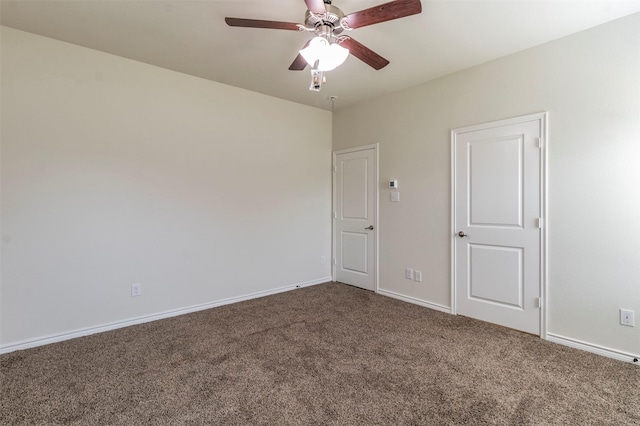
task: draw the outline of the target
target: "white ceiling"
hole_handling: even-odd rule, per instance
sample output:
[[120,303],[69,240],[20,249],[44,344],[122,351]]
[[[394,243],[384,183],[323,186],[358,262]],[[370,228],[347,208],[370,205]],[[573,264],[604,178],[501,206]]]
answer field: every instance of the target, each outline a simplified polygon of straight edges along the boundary
[[[568,35],[632,13],[640,12],[640,0],[569,1],[565,0],[492,1],[422,0],[422,14],[352,30],[349,35],[390,61],[386,68],[376,71],[354,57],[350,57],[341,67],[327,74],[327,83],[320,92],[309,92],[310,71],[289,71],[288,67],[311,34],[306,32],[228,27],[223,20],[225,16],[303,23],[306,8],[303,0],[213,0],[205,1],[171,0],[126,1],[108,0],[0,0],[0,24],[177,71],[316,107],[331,109],[330,96],[336,96],[335,109],[370,98],[399,90]],[[333,4],[347,14],[386,2],[386,0],[334,0]]]

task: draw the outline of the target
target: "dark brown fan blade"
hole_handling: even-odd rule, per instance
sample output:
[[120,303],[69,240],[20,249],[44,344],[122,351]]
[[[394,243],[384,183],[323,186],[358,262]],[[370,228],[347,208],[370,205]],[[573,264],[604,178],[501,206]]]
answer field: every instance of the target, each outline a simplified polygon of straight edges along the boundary
[[350,28],[357,28],[375,24],[408,16],[421,13],[422,9],[420,0],[396,0],[347,15],[346,19]]
[[350,54],[351,54],[375,69],[379,70],[389,64],[389,61],[387,60],[352,38],[348,37],[343,39],[340,43],[341,46],[349,50]]
[[292,63],[289,68],[289,70],[297,71],[301,71],[305,69],[307,65],[307,64],[306,60],[302,57],[299,53]]
[[326,12],[325,6],[323,0],[305,0],[305,3],[308,10],[316,14],[322,14]]
[[298,24],[294,23],[274,21],[260,20],[250,19],[236,18],[226,17],[225,21],[229,26],[238,27],[260,28],[271,29],[292,30],[296,31],[300,30]]
[[[307,64],[306,60],[305,60],[301,54],[298,54],[297,56],[292,63],[289,68],[289,70],[300,71],[304,70],[306,68]],[[310,40],[306,42],[306,43],[301,50],[305,48],[309,45],[310,41]]]

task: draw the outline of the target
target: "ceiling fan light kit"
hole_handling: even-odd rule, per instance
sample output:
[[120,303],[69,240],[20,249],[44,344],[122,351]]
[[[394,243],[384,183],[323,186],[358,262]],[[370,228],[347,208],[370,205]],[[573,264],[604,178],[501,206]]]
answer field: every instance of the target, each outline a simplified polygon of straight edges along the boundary
[[298,52],[311,67],[311,84],[309,90],[314,91],[320,91],[322,84],[326,83],[326,78],[325,71],[329,71],[334,69],[345,61],[349,54],[348,50],[335,43],[332,44],[323,37],[317,36],[308,43],[306,47]]
[[324,73],[340,66],[347,58],[351,54],[378,71],[390,62],[349,36],[341,35],[342,32],[420,13],[422,9],[420,0],[396,0],[351,14],[345,16],[341,10],[331,4],[331,0],[304,0],[307,7],[304,24],[226,17],[225,21],[230,26],[256,28],[278,29],[315,32],[315,37],[308,41],[290,66],[288,70],[299,71],[304,70],[308,64],[311,68],[311,83],[310,90],[319,91],[326,78]]
[[305,60],[312,68],[316,68],[321,71],[331,71],[343,63],[347,58],[349,54],[348,50],[336,43],[332,44],[323,37],[317,36],[311,40],[308,46],[301,50],[299,52]]

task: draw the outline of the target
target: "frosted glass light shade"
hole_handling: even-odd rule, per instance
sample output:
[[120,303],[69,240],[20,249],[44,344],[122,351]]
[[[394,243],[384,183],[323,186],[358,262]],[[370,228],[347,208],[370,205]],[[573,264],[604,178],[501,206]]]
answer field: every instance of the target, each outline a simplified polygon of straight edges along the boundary
[[301,50],[299,52],[309,65],[313,68],[318,60],[318,64],[317,69],[321,71],[329,71],[334,69],[343,63],[347,58],[349,54],[348,50],[335,43],[331,45],[324,37],[316,37],[310,41],[308,46]]

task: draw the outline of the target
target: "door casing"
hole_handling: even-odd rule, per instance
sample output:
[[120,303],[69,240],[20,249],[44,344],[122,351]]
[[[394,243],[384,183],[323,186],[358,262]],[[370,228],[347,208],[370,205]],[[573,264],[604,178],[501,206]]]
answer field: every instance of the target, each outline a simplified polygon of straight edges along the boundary
[[547,161],[548,153],[548,111],[533,114],[453,129],[451,131],[451,242],[451,314],[457,314],[456,299],[456,264],[455,241],[457,237],[455,228],[456,208],[456,139],[458,134],[493,128],[500,126],[511,125],[525,122],[540,121],[541,146],[540,165],[540,206],[542,222],[540,236],[540,294],[541,298],[540,305],[540,337],[547,340],[548,312],[548,231],[549,227],[548,212],[548,202],[547,198],[548,190]]
[[374,292],[378,294],[379,278],[379,186],[379,144],[372,144],[335,151],[333,152],[332,167],[332,263],[332,280],[336,281],[337,262],[336,255],[337,251],[336,248],[337,240],[336,229],[337,181],[337,155],[354,152],[368,150],[373,150],[375,159],[374,169],[375,173],[375,201],[374,203],[375,215],[373,235],[374,241],[374,262],[375,262],[373,275],[374,281]]

